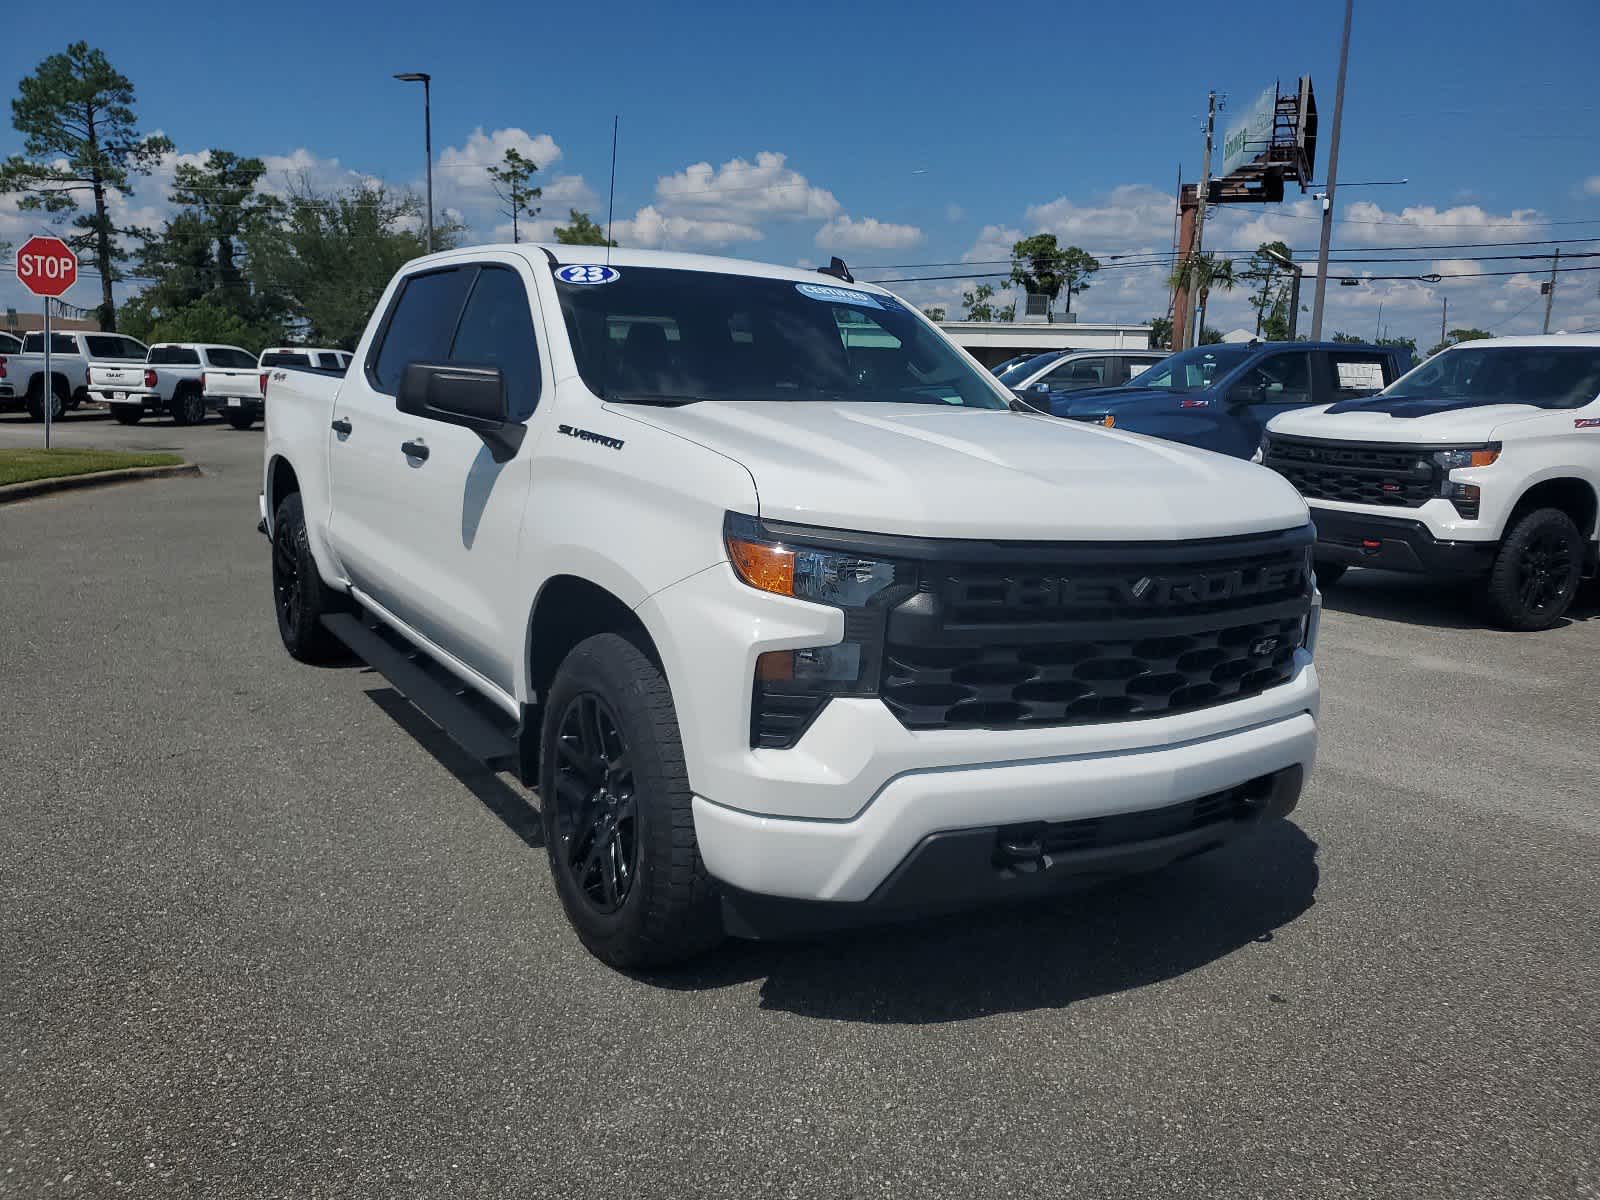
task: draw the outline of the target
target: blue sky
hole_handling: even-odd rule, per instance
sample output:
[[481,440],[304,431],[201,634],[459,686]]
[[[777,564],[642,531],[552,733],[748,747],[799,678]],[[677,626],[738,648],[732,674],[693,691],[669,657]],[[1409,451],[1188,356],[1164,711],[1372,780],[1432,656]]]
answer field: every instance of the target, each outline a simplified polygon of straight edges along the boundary
[[[1045,228],[1102,256],[1167,246],[1175,171],[1198,175],[1206,90],[1215,86],[1237,112],[1276,77],[1314,76],[1326,133],[1331,123],[1341,6],[1333,0],[1296,4],[1003,5],[897,4],[528,6],[501,2],[203,5],[169,1],[158,7],[100,3],[31,11],[0,44],[0,88],[77,36],[99,45],[138,86],[140,118],[191,156],[214,146],[267,157],[279,187],[293,171],[332,187],[366,176],[415,187],[422,177],[420,88],[391,81],[394,70],[432,72],[437,196],[486,240],[499,232],[483,168],[511,144],[541,161],[547,219],[576,203],[603,219],[612,113],[622,116],[616,212],[623,241],[809,264],[837,251],[855,265],[994,260],[1016,236]],[[1357,0],[1341,168],[1344,181],[1409,178],[1407,186],[1342,190],[1335,246],[1355,247],[1600,236],[1600,108],[1591,86],[1600,4],[1560,0],[1517,7],[1471,1],[1379,5]],[[1526,275],[1330,288],[1331,327],[1372,332],[1381,303],[1386,330],[1433,340],[1444,294],[1455,317],[1506,332],[1536,332],[1544,308]],[[1308,253],[1316,247],[1315,203],[1295,196],[1293,204],[1222,212],[1207,243],[1233,250],[1276,235]],[[1141,320],[1166,308],[1160,269],[1107,270],[1076,303],[1084,319]],[[1564,274],[1557,295],[1555,327],[1600,326],[1599,272]],[[126,212],[148,222],[167,213],[162,176],[125,199]],[[1441,250],[1416,272],[1517,269],[1527,263],[1460,264],[1459,257],[1501,251]],[[904,289],[914,300],[955,305],[967,281],[933,281]],[[13,240],[39,223],[0,198],[0,237]],[[1213,300],[1213,325],[1246,321],[1239,294]],[[21,139],[5,124],[0,153],[15,152]],[[14,282],[0,278],[0,303],[17,303]],[[876,274],[959,274],[960,267]],[[1600,250],[1572,240],[1564,251]]]

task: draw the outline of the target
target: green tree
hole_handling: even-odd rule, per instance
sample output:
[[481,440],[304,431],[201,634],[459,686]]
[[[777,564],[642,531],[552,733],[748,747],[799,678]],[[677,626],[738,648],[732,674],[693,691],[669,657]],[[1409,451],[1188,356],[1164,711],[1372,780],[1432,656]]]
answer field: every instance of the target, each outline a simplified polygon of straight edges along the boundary
[[[334,194],[318,194],[302,182],[287,202],[287,215],[280,221],[261,222],[252,235],[249,263],[255,286],[286,301],[290,317],[307,339],[352,350],[392,275],[407,261],[425,253],[425,239],[421,226],[422,202],[414,194],[394,192],[380,185],[362,185]],[[463,229],[459,224],[435,223],[435,250],[452,248]]]
[[1196,282],[1199,298],[1196,326],[1203,331],[1210,292],[1215,288],[1230,292],[1237,282],[1232,260],[1208,253],[1189,256],[1176,266],[1169,278],[1169,286],[1175,291],[1188,290],[1192,277]]
[[947,309],[943,306],[933,305],[923,307],[924,314],[932,321],[936,323],[942,322],[947,319]]
[[1204,345],[1219,344],[1223,342],[1224,336],[1222,332],[1212,327],[1203,327],[1201,333],[1199,340],[1199,344]]
[[525,215],[531,220],[540,210],[536,202],[542,195],[542,189],[531,184],[532,177],[538,170],[537,164],[513,148],[507,148],[501,164],[487,169],[491,185],[513,223],[513,243],[520,242],[520,216]]
[[1451,329],[1445,339],[1432,347],[1428,352],[1429,357],[1462,342],[1491,338],[1495,335],[1488,331],[1470,327]]
[[[172,151],[172,142],[162,136],[146,137],[137,132],[132,82],[113,68],[103,52],[81,41],[43,60],[32,74],[21,80],[12,107],[14,128],[23,136],[23,152],[0,163],[0,193],[21,193],[20,209],[47,213],[58,222],[74,213],[69,243],[88,258],[91,269],[99,274],[101,287],[100,324],[109,331],[117,327],[112,283],[119,277],[117,266],[128,257],[118,238],[129,230],[116,227],[109,210],[108,191],[131,192],[130,177],[149,173],[162,154]],[[91,206],[85,212],[79,206],[86,193]]]
[[1331,340],[1335,343],[1344,344],[1354,344],[1361,343],[1365,340],[1357,335],[1340,331],[1335,332]]
[[614,240],[608,242],[604,231],[586,214],[574,208],[569,210],[569,224],[565,227],[558,226],[553,230],[557,243],[572,245],[581,245],[618,246],[618,242]]
[[1011,281],[1030,293],[1047,295],[1053,303],[1064,290],[1067,298],[1065,311],[1071,313],[1071,297],[1088,289],[1090,276],[1100,269],[1100,262],[1077,246],[1059,247],[1055,234],[1037,234],[1014,243],[1012,254]]
[[1255,313],[1255,334],[1268,340],[1287,340],[1289,327],[1288,310],[1290,291],[1290,277],[1280,262],[1273,258],[1269,250],[1286,259],[1292,256],[1288,245],[1280,240],[1260,244],[1237,277],[1252,287],[1250,303]]
[[164,313],[153,312],[143,294],[124,303],[125,330],[144,341],[210,342],[237,345],[255,352],[283,339],[252,324],[236,310],[209,300],[199,300]]
[[1149,349],[1170,349],[1172,345],[1172,319],[1166,315],[1150,318]]
[[991,284],[983,283],[975,286],[974,289],[963,293],[962,301],[965,311],[965,320],[980,322],[995,321],[995,306],[992,302],[995,295],[995,289]]
[[1412,337],[1390,336],[1388,337],[1380,337],[1377,342],[1378,345],[1398,348],[1406,350],[1414,361],[1418,353],[1416,339]]

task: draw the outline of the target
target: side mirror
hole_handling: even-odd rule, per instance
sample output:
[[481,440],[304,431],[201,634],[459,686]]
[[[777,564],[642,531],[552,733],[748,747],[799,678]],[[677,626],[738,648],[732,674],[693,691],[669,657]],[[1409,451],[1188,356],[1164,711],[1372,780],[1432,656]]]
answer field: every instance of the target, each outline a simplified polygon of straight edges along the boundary
[[478,433],[489,447],[496,461],[504,461],[514,454],[523,439],[526,427],[511,420],[503,372],[497,367],[442,363],[415,362],[406,365],[397,395],[397,407],[400,412],[463,427]]

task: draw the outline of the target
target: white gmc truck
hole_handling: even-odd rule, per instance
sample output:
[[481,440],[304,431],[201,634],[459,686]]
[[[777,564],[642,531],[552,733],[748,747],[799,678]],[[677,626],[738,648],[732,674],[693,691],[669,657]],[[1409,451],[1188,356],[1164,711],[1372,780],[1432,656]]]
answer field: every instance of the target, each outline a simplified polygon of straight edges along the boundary
[[269,535],[278,629],[289,653],[307,661],[354,650],[469,751],[537,787],[555,888],[582,941],[603,960],[622,967],[681,959],[731,934],[756,936],[1032,897],[1087,879],[1162,866],[1220,845],[1293,809],[1316,751],[1319,687],[1312,657],[1318,615],[1306,505],[1281,477],[1250,463],[1028,411],[913,307],[834,264],[821,273],[695,255],[529,244],[454,250],[408,263],[390,284],[342,379],[283,367],[269,372],[261,527]]
[[[143,342],[115,333],[75,332],[51,333],[49,402],[52,420],[59,419],[63,412],[77,408],[83,400],[91,398],[88,391],[89,372],[97,364],[125,364],[142,362],[148,349]],[[0,354],[0,409],[21,403],[33,420],[43,421],[46,402],[44,336],[39,330],[25,334],[18,355]]]
[[1351,566],[1428,573],[1474,588],[1497,625],[1516,630],[1546,629],[1562,621],[1584,577],[1597,573],[1597,499],[1600,495],[1600,335],[1549,335],[1469,341],[1430,358],[1375,396],[1281,414],[1269,423],[1259,458],[1299,488],[1311,507],[1317,531],[1316,570],[1322,587],[1330,586]]
[[195,343],[158,343],[151,346],[143,364],[90,364],[89,377],[91,395],[108,404],[115,420],[124,425],[136,424],[144,415],[170,414],[177,426],[203,423],[208,407],[205,391],[208,379],[226,375],[256,379],[259,373],[255,356],[236,346]]

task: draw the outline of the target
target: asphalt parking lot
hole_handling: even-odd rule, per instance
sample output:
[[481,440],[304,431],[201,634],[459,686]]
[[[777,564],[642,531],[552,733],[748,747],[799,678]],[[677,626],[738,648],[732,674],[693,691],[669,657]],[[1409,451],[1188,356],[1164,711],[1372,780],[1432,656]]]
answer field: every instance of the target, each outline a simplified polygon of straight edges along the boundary
[[[271,612],[266,544],[255,532],[261,432],[152,423],[126,429],[86,412],[58,425],[60,442],[186,450],[203,476],[60,494],[0,510],[0,1196],[568,1196],[1600,1197],[1600,601],[1591,593],[1565,627],[1533,636],[1485,631],[1466,602],[1438,583],[1354,572],[1329,596],[1319,655],[1326,693],[1321,760],[1292,823],[1166,873],[1052,905],[790,946],[735,944],[691,970],[634,980],[590,959],[564,922],[547,874],[533,795],[474,766],[365,669],[300,667],[281,652]],[[0,415],[0,445],[37,444],[39,426]]]

